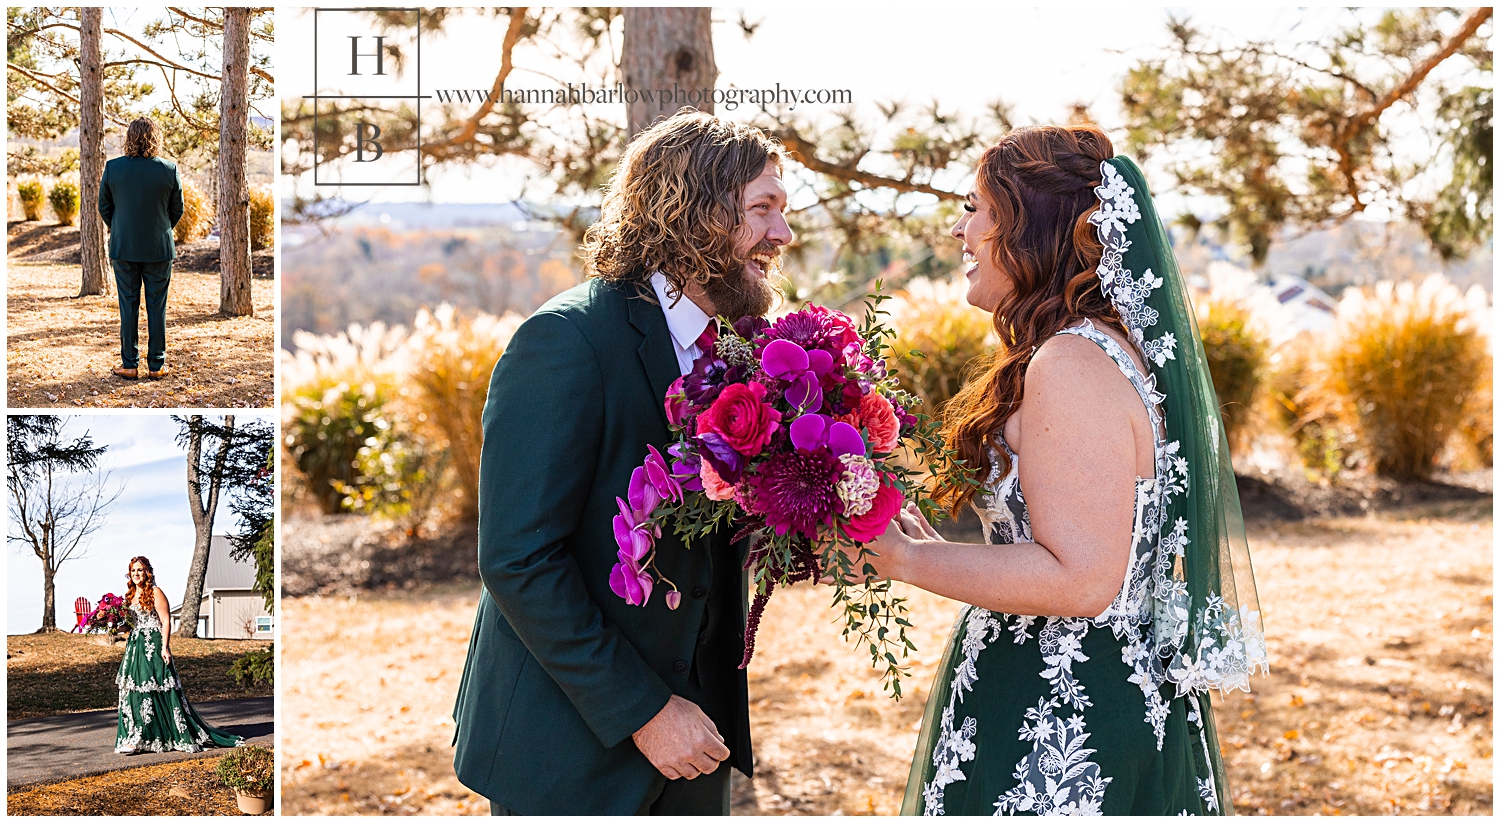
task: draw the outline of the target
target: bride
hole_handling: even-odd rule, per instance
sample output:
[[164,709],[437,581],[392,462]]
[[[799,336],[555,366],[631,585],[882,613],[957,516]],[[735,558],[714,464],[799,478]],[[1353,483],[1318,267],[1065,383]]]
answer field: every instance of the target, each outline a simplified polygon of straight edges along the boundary
[[116,680],[119,690],[116,753],[127,754],[173,751],[196,752],[206,747],[228,747],[242,745],[242,738],[216,729],[205,722],[189,703],[173,661],[170,645],[170,608],[166,597],[155,584],[154,571],[146,556],[131,558],[128,573],[128,586],[125,600],[134,621]]
[[945,435],[982,485],[945,477],[936,498],[954,512],[968,503],[979,512],[988,545],[948,544],[911,508],[871,545],[878,573],[965,603],[930,695],[902,812],[934,814],[1125,814],[1226,813],[1231,810],[1208,696],[1211,689],[1248,689],[1248,677],[1267,663],[1240,511],[1214,394],[1182,278],[1140,172],[1096,127],[1043,127],[1014,130],[983,155],[965,213],[952,230],[971,262],[967,302],[992,314],[1003,346],[946,409]]

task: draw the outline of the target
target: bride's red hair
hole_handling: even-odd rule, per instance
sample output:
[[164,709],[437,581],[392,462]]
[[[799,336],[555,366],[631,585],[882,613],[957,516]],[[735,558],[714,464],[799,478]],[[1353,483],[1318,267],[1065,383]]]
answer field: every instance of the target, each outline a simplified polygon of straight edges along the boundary
[[[134,601],[138,588],[128,572],[138,563],[142,565],[145,573],[143,581],[139,589],[139,601],[143,610],[155,612],[155,602],[154,598],[155,588],[154,570],[149,559],[144,556],[138,556],[132,558],[127,569],[127,594],[125,600],[127,606]],[[162,615],[158,615],[162,619],[166,618]]]
[[[995,352],[970,366],[975,375],[942,409],[944,437],[975,477],[983,481],[997,468],[1002,475],[1010,470],[1010,459],[998,442],[1006,422],[1022,402],[1026,368],[1036,348],[1063,328],[1086,318],[1124,332],[1119,315],[1103,291],[1096,273],[1103,250],[1089,216],[1100,207],[1094,188],[1102,183],[1100,164],[1114,155],[1112,143],[1096,125],[1024,127],[1011,132],[984,153],[977,169],[975,187],[980,207],[988,209],[995,225],[991,233],[980,239],[994,266],[1012,279],[1014,287],[994,312],[993,323],[1001,343]],[[936,500],[954,514],[976,494],[971,484],[943,483],[933,490]]]

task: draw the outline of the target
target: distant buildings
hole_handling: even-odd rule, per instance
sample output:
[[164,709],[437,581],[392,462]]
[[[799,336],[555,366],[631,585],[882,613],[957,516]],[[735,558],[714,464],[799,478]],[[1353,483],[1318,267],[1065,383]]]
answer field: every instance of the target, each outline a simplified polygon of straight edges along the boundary
[[[226,535],[214,535],[211,539],[208,564],[199,612],[198,637],[206,639],[268,639],[272,638],[273,620],[265,610],[263,596],[254,589],[255,575],[254,565],[249,559],[237,560],[231,557],[231,543]],[[178,628],[181,609],[180,605],[172,610],[173,627]]]

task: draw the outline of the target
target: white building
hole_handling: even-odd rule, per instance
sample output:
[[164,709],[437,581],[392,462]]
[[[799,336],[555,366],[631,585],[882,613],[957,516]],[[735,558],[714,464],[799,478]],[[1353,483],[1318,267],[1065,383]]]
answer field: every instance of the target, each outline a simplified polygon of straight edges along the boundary
[[[231,557],[232,544],[227,536],[214,534],[211,538],[208,562],[198,620],[198,637],[208,639],[268,639],[272,637],[273,621],[266,611],[262,595],[254,589],[255,569],[251,559],[237,560]],[[179,624],[181,606],[172,610],[174,630]]]

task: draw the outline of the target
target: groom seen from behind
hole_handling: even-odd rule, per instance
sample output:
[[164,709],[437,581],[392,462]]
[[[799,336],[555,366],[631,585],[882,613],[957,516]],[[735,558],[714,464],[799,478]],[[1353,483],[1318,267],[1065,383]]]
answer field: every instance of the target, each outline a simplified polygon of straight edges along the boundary
[[728,814],[730,766],[751,774],[746,672],[737,667],[742,659],[746,595],[742,554],[726,530],[687,547],[669,533],[657,541],[657,566],[681,588],[670,601],[663,586],[638,607],[612,592],[609,573],[618,560],[614,526],[618,505],[649,446],[665,451],[670,436],[663,402],[668,389],[712,343],[718,317],[763,316],[776,294],[768,279],[781,247],[791,242],[779,146],[756,129],[684,110],[632,140],[606,193],[600,219],[585,236],[589,280],[547,302],[518,329],[494,371],[486,405],[480,487],[479,564],[483,590],[455,710],[456,772],[462,783],[489,799],[496,814]]
[[175,253],[173,230],[184,213],[183,187],[176,164],[159,157],[163,141],[161,130],[151,119],[142,117],[132,122],[127,131],[124,155],[107,161],[100,185],[98,210],[110,233],[109,253],[116,281],[120,311],[121,364],[113,369],[115,375],[129,379],[138,378],[138,322],[141,293],[144,286],[148,327],[147,377],[155,379],[168,375],[165,359],[165,309]]

